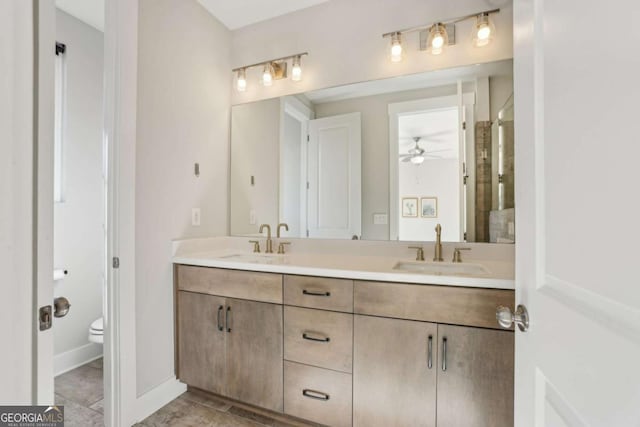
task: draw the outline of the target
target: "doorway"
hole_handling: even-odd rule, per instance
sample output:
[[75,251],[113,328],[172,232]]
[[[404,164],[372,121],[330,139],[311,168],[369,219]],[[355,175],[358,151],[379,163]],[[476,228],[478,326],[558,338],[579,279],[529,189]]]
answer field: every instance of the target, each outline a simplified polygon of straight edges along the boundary
[[103,360],[104,326],[103,315],[106,304],[106,187],[104,135],[104,34],[99,25],[85,19],[65,3],[56,3],[55,16],[54,123],[53,178],[53,224],[54,302],[70,303],[67,314],[54,320],[53,337],[54,403],[65,406],[67,421],[89,425],[104,425],[104,379]]

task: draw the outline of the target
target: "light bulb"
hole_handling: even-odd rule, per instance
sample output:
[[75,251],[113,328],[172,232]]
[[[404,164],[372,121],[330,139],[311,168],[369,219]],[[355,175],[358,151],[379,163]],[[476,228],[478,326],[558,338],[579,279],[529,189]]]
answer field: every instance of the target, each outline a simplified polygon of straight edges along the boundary
[[401,39],[401,33],[396,33],[392,36],[391,53],[391,62],[401,62],[402,58],[403,49]]
[[447,37],[446,29],[443,25],[438,23],[433,26],[430,31],[430,50],[433,55],[438,55],[442,53],[445,45],[446,45],[448,36]]
[[267,87],[272,85],[273,79],[273,73],[271,64],[265,64],[263,71],[262,80],[262,82],[263,86]]
[[424,162],[425,158],[424,157],[420,155],[421,156],[415,156],[410,158],[411,163],[418,165]]
[[242,92],[246,91],[247,86],[246,75],[246,71],[243,67],[243,69],[239,69],[237,72],[237,91]]
[[293,59],[292,64],[291,77],[292,81],[300,81],[302,78],[301,57],[296,55]]
[[488,14],[482,14],[477,16],[477,20],[475,28],[475,32],[473,36],[474,46],[480,47],[488,45],[492,39],[494,31],[490,22]]

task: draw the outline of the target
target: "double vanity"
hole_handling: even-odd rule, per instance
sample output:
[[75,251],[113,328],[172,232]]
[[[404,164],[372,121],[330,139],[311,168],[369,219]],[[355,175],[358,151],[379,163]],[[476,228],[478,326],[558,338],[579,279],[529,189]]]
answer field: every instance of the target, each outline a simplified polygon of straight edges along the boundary
[[[514,332],[500,328],[495,318],[498,306],[514,307],[513,265],[497,256],[480,255],[482,245],[472,245],[468,263],[414,261],[415,252],[396,242],[348,242],[296,240],[287,255],[252,253],[246,239],[227,237],[174,243],[176,369],[178,378],[189,386],[264,409],[329,426],[513,426],[513,402]],[[444,251],[449,257],[455,248],[446,246]]]

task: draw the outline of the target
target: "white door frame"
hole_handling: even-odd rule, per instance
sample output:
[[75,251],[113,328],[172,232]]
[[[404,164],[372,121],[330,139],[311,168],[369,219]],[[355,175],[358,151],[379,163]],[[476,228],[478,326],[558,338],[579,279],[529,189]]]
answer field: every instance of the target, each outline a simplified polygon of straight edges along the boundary
[[[105,425],[117,427],[131,425],[137,421],[136,343],[135,334],[135,180],[136,144],[137,76],[138,0],[110,0],[105,3],[105,80],[104,103],[105,107],[104,134],[107,157],[107,205],[106,220],[108,232],[107,241],[107,299],[110,303],[105,312],[105,345],[104,349],[105,367],[105,405]],[[113,260],[116,256],[119,260],[119,268],[114,268]]]
[[314,111],[294,96],[286,96],[281,99],[280,105],[281,109],[280,113],[279,134],[280,165],[279,168],[279,192],[278,196],[279,202],[279,222],[283,222],[284,218],[284,199],[282,196],[284,192],[284,171],[282,165],[282,156],[284,152],[284,115],[288,114],[301,124],[301,130],[300,141],[301,145],[300,166],[300,206],[299,213],[300,235],[294,236],[299,238],[307,236],[304,230],[307,230],[307,194],[306,186],[307,176],[307,146],[306,142],[308,135],[309,120],[313,120],[315,116]]
[[[456,107],[460,110],[461,106],[472,105],[476,102],[474,93],[462,93],[461,99],[456,95],[428,98],[410,101],[388,104],[389,126],[389,219],[390,240],[398,240],[399,232],[399,219],[398,210],[400,198],[398,189],[399,171],[399,163],[398,158],[399,154],[399,118],[404,115],[425,112],[431,110]],[[462,122],[462,115],[459,114],[460,125]],[[462,163],[465,159],[460,159]]]
[[[135,265],[135,153],[136,128],[138,0],[112,0],[105,3],[105,29],[104,132],[107,160],[107,259],[119,258],[119,268],[113,268],[110,261],[106,269],[107,274],[105,322],[104,353],[105,397],[105,426],[128,426],[136,422]],[[55,6],[53,2],[34,0],[36,34],[38,38],[34,42],[37,78],[34,82],[37,104],[34,108],[36,128],[35,145],[35,190],[34,223],[36,246],[34,250],[35,280],[34,313],[40,306],[52,304],[53,294],[53,151]],[[34,324],[33,369],[33,402],[41,404],[53,403],[53,330],[40,332],[36,320]]]

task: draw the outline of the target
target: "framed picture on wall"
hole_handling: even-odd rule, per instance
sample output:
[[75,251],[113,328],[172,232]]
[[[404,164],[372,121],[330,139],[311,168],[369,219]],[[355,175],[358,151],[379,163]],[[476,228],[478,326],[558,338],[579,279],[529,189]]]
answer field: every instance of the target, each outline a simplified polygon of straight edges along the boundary
[[438,214],[437,197],[422,197],[421,200],[421,218],[437,218]]
[[406,218],[418,218],[418,197],[402,197],[402,216]]

